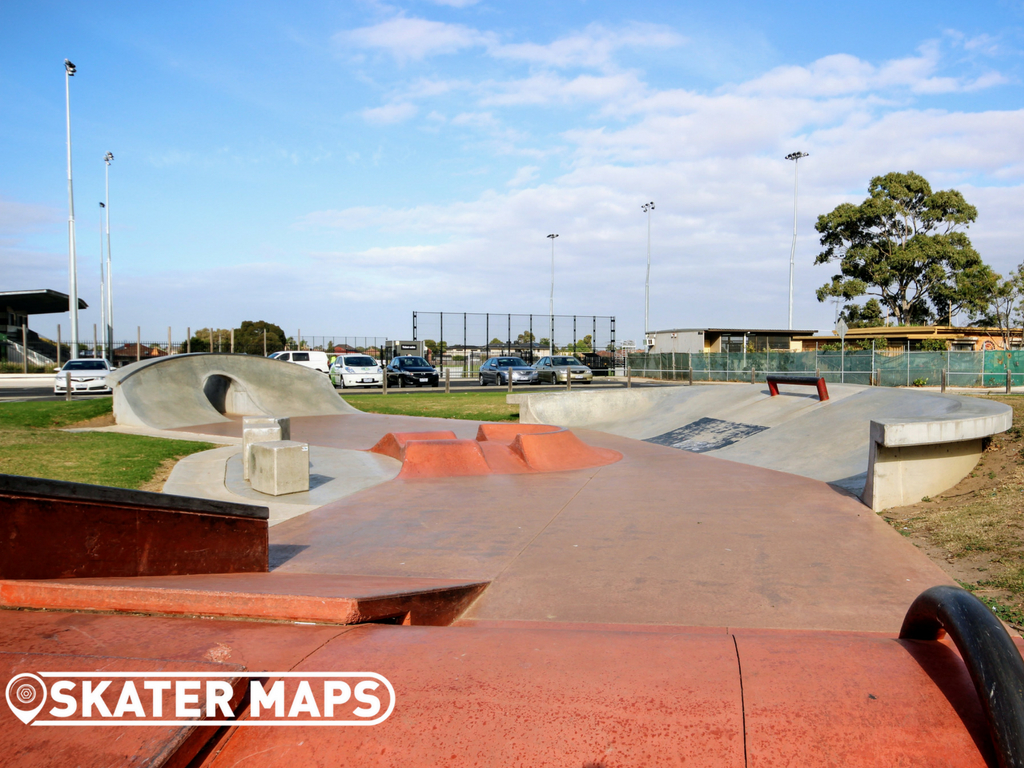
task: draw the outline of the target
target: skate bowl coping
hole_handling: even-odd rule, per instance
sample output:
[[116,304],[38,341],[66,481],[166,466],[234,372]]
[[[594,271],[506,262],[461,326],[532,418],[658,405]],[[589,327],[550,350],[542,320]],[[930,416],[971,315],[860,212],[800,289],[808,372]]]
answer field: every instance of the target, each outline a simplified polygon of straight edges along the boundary
[[196,353],[171,356],[134,363],[110,374],[107,378],[113,392],[113,409],[117,424],[169,429],[227,421],[229,415],[284,416],[340,415],[358,412],[339,397],[327,376],[319,372],[291,363],[254,356],[231,354]]

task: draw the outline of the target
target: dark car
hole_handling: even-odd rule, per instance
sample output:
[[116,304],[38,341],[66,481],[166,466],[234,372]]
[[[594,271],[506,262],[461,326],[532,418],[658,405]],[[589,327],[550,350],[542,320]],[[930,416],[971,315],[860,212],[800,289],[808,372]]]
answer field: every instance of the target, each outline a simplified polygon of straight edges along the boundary
[[416,356],[400,356],[393,359],[386,369],[388,387],[426,386],[439,387],[439,373],[424,358]]
[[496,357],[485,361],[479,368],[479,382],[482,387],[492,383],[508,385],[508,373],[511,369],[513,383],[533,384],[538,381],[537,371],[520,358],[516,357]]

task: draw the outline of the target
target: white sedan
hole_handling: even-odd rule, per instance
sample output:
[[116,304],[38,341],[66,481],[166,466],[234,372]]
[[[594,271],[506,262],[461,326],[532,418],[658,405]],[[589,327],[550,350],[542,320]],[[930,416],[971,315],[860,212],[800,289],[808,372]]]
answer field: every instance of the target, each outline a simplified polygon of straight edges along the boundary
[[54,395],[66,395],[66,387],[67,377],[70,372],[72,393],[108,393],[112,391],[105,378],[113,370],[105,359],[79,359],[69,361],[55,374],[54,389]]
[[378,387],[382,385],[382,368],[374,359],[364,354],[340,354],[331,366],[329,374],[332,382],[335,387],[347,388],[352,387]]

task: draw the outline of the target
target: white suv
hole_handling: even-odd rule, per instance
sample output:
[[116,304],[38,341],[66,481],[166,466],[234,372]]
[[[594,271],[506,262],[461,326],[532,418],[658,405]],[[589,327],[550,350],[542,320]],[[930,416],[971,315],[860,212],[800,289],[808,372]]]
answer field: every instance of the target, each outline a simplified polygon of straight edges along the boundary
[[331,380],[335,387],[378,387],[382,385],[382,368],[374,359],[364,354],[339,354],[330,369]]
[[308,368],[316,370],[326,374],[330,367],[326,352],[320,351],[310,350],[308,351],[284,351],[273,353],[270,358],[298,364]]

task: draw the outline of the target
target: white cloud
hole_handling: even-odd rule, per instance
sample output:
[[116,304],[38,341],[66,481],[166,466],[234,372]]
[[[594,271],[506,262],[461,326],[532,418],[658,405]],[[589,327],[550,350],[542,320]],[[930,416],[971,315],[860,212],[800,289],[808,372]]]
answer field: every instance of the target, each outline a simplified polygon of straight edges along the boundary
[[524,166],[519,168],[506,185],[510,188],[517,188],[522,187],[533,181],[538,176],[539,168],[536,166]]
[[367,123],[382,125],[400,123],[416,115],[418,110],[415,105],[407,103],[394,103],[375,108],[364,109],[360,114]]
[[555,67],[602,67],[610,63],[615,52],[621,48],[632,47],[661,48],[676,47],[684,44],[685,39],[665,26],[651,24],[632,24],[621,30],[611,30],[597,24],[591,24],[581,32],[560,38],[548,44],[524,43],[491,46],[490,53],[497,58],[511,59]]
[[432,55],[454,53],[463,49],[487,44],[493,41],[493,36],[462,25],[399,16],[375,25],[342,32],[335,35],[335,41],[342,44],[348,44],[358,48],[382,50],[390,54],[398,61],[420,60]]

